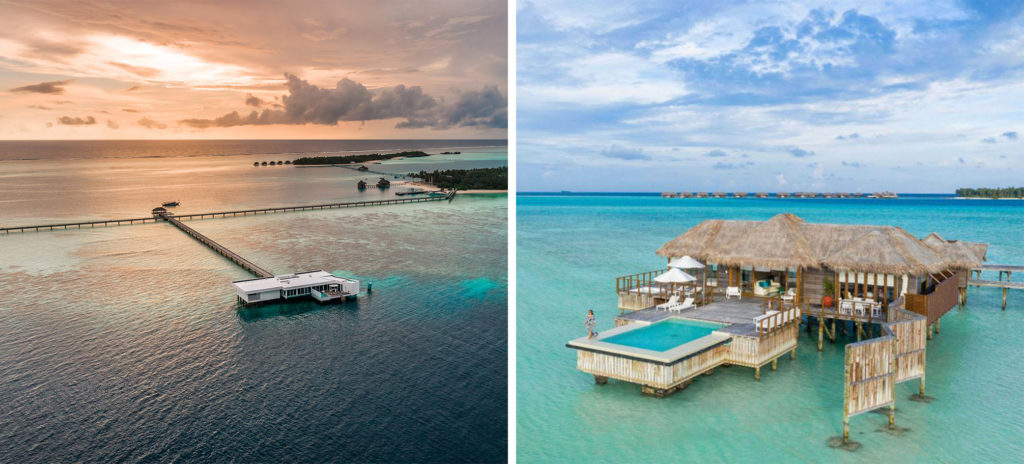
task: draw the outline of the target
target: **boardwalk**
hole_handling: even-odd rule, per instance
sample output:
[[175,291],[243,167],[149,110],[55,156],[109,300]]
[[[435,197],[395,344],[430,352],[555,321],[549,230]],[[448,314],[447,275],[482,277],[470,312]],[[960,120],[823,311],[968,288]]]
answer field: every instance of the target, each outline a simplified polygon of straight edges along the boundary
[[127,225],[139,223],[153,223],[160,220],[154,217],[136,218],[116,219],[82,222],[37,225],[0,228],[3,233],[52,230],[64,230],[73,228],[80,229],[86,226],[93,229],[97,226],[112,226]]
[[173,216],[161,215],[162,218],[173,225],[236,264],[257,276],[264,278],[273,276],[273,274],[228,249],[183,223]]
[[[327,209],[360,207],[381,206],[434,201],[452,200],[456,193],[452,191],[445,196],[422,197],[354,202],[326,203],[321,204],[268,208],[174,215],[178,220],[185,220],[245,215],[249,215],[304,211]],[[56,230],[63,230],[75,228],[79,229],[86,227],[127,225],[139,223],[152,223],[162,219],[155,216],[151,217],[101,220],[97,221],[53,224],[34,225],[0,228],[2,233]]]

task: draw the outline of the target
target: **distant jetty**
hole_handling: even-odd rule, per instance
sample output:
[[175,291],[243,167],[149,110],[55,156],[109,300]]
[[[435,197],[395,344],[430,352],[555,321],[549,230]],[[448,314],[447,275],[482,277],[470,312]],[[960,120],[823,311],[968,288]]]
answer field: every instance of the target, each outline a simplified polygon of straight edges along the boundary
[[[756,198],[762,199],[769,198],[824,198],[828,199],[839,198],[863,198],[866,196],[862,193],[830,192],[818,193],[820,192],[758,192],[754,194],[750,194],[746,192],[734,192],[730,193],[718,191],[720,192],[661,192],[661,198]],[[877,192],[867,196],[867,198],[898,198],[898,194],[891,192]]]
[[425,157],[430,155],[422,151],[405,151],[403,152],[384,154],[378,153],[358,155],[332,156],[323,156],[303,157],[295,160],[291,163],[298,166],[319,165],[348,164],[361,164],[373,161],[377,161],[398,158],[406,158]]

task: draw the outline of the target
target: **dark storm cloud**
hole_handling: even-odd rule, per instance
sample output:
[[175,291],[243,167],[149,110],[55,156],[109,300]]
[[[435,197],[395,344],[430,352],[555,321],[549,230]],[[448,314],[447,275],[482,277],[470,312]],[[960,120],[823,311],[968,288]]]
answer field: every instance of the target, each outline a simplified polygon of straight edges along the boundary
[[18,87],[10,89],[11,92],[38,93],[47,94],[63,94],[65,90],[64,87],[69,84],[72,80],[66,80],[62,81],[52,81]]
[[58,118],[58,123],[64,125],[91,125],[96,124],[96,119],[92,116],[88,116],[85,118],[65,116]]
[[245,105],[251,106],[257,108],[261,107],[263,103],[261,99],[251,94],[247,94],[245,100]]
[[[403,85],[372,91],[361,84],[346,78],[339,81],[334,88],[321,88],[290,74],[285,74],[288,94],[282,97],[282,109],[266,109],[243,115],[235,111],[213,119],[183,119],[180,123],[194,128],[225,127],[244,125],[289,124],[308,124],[335,125],[343,121],[363,121],[402,118],[407,119],[395,126],[399,128],[428,127],[436,128],[476,126],[485,127],[507,127],[507,99],[496,87],[486,87],[482,90],[461,93],[453,105],[444,105],[432,96],[425,94],[419,86],[407,87]],[[244,102],[251,107],[264,102],[249,94]]]

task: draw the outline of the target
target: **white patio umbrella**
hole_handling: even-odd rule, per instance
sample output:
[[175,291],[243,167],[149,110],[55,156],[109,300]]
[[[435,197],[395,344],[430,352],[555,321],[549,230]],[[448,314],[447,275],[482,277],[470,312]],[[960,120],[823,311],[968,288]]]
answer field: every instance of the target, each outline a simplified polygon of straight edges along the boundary
[[654,278],[654,281],[660,283],[687,283],[696,281],[697,279],[691,275],[674,267],[668,271]]
[[687,269],[701,269],[705,267],[704,264],[694,259],[689,256],[684,256],[674,260],[667,265],[672,268]]

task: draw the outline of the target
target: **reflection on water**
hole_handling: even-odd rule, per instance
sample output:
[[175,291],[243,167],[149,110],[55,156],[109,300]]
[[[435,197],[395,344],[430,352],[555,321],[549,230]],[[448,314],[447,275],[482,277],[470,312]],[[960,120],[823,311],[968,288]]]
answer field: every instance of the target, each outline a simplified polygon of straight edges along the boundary
[[[117,461],[443,461],[497,461],[505,458],[506,425],[507,319],[507,198],[460,196],[456,200],[386,207],[302,212],[191,221],[190,226],[261,266],[278,273],[322,269],[374,283],[373,292],[344,303],[321,306],[310,300],[239,309],[230,282],[253,277],[166,223],[0,236],[0,405],[1,462]],[[137,215],[162,200],[181,199],[183,212],[360,198],[344,169],[256,168],[226,155],[210,159],[82,160],[0,185],[0,198],[18,197],[0,209],[0,223]],[[117,178],[103,178],[106,163],[127,168]],[[27,171],[19,162],[1,162],[0,172]],[[190,165],[211,167],[209,171],[167,174]],[[90,175],[75,175],[75,163],[89,165]],[[466,285],[479,278],[493,283]]]

